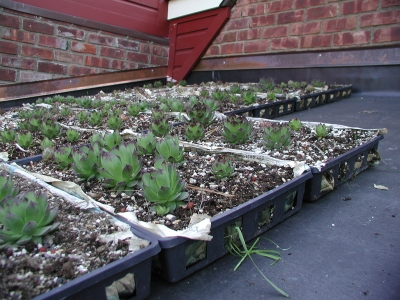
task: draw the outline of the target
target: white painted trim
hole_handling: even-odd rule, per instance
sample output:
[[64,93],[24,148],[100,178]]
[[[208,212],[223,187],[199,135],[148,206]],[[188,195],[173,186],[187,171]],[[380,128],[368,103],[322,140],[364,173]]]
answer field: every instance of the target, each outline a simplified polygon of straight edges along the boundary
[[168,4],[168,20],[169,20],[204,11],[216,8],[218,8],[223,1],[219,0],[170,0]]

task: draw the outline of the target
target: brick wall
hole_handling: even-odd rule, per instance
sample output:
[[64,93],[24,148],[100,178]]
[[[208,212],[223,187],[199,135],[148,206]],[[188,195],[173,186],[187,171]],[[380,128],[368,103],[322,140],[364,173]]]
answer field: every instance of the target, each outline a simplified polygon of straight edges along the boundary
[[213,57],[233,55],[292,52],[304,52],[316,50],[327,50],[385,46],[390,45],[400,45],[400,0],[352,0],[348,1],[326,0],[238,0],[236,5],[231,12],[231,18],[203,57]]
[[0,7],[0,84],[4,84],[51,79],[56,78],[91,74],[155,66],[167,66],[169,47],[116,34],[85,27],[6,9]]

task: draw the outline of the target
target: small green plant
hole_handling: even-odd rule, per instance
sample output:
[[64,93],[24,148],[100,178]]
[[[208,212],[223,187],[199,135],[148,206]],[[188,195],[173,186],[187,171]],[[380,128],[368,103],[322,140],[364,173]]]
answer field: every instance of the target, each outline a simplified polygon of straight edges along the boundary
[[241,115],[232,114],[227,116],[223,123],[223,130],[222,135],[228,143],[235,144],[243,144],[249,141],[252,137],[252,124],[246,117]]
[[72,148],[70,147],[61,147],[61,148],[55,151],[54,152],[54,159],[56,163],[58,168],[62,169],[66,169],[70,167],[70,166],[73,161],[72,152]]
[[[119,102],[120,106],[122,106],[122,107],[126,106],[127,102],[124,98],[121,98]],[[121,97],[123,97],[122,95]]]
[[36,104],[42,104],[43,103],[43,99],[42,98],[39,98],[36,100]]
[[19,189],[16,187],[14,187],[14,185],[13,181],[11,177],[8,177],[0,176],[0,206],[2,201],[2,200],[8,196],[13,197],[14,197],[19,193]]
[[33,132],[36,132],[40,130],[41,128],[41,121],[37,118],[32,118],[31,120],[30,118],[28,125],[28,129]]
[[152,88],[153,87],[152,83],[148,83],[150,84],[145,84],[144,83],[143,88],[148,89]]
[[172,128],[172,124],[170,124],[166,118],[163,118],[159,120],[154,120],[151,125],[151,130],[155,136],[160,137],[162,137],[166,135],[170,132]]
[[283,89],[279,87],[275,87],[277,88],[274,88],[272,92],[276,94],[282,94],[283,93]]
[[123,122],[119,115],[116,115],[114,114],[110,116],[107,122],[108,128],[109,128],[113,130],[118,130],[118,131],[122,128],[123,124]]
[[65,97],[60,95],[56,95],[53,97],[53,101],[56,102],[61,103],[65,102]]
[[82,111],[77,114],[77,118],[80,124],[82,124],[86,121],[88,120],[88,116],[86,112]]
[[214,117],[214,112],[205,104],[200,102],[193,105],[188,105],[190,106],[186,109],[188,117],[191,119],[189,120],[195,122],[199,122],[201,123],[206,127],[213,121]]
[[65,118],[69,117],[70,115],[71,117],[72,111],[68,106],[65,107],[63,107],[60,112],[60,115]]
[[154,84],[154,88],[162,88],[163,86],[163,85],[162,81],[155,81]]
[[232,103],[237,103],[239,98],[236,94],[230,94],[229,97],[229,102]]
[[99,173],[103,180],[103,185],[107,188],[112,189],[119,193],[123,191],[129,193],[133,192],[133,188],[137,185],[140,177],[140,173],[142,165],[138,157],[135,146],[135,143],[132,142],[128,143],[123,143],[118,147],[109,152],[102,152],[100,157],[101,163],[101,168],[99,168]]
[[230,89],[230,93],[233,94],[239,94],[241,93],[241,89],[239,85],[232,85]]
[[98,133],[94,133],[89,139],[90,144],[92,145],[96,143],[99,143],[100,146],[103,147],[104,143],[102,134]]
[[98,169],[101,165],[100,154],[100,144],[96,143],[90,147],[84,146],[79,149],[73,153],[73,161],[72,168],[75,172],[77,176],[81,179],[88,181],[94,179],[98,179],[100,175]]
[[166,135],[165,138],[160,141],[156,142],[156,147],[158,154],[165,158],[168,162],[174,163],[178,163],[183,161],[184,157],[184,151],[179,145],[179,141],[177,137],[173,137],[170,135]]
[[168,88],[172,88],[174,85],[174,83],[170,81],[167,83],[167,86]]
[[168,98],[167,103],[168,108],[172,111],[175,112],[182,112],[184,109],[184,104],[182,100],[181,99],[173,98]]
[[0,249],[2,249],[10,246],[27,244],[25,243],[32,241],[36,244],[42,243],[42,237],[48,233],[56,229],[59,225],[59,223],[55,223],[51,224],[57,215],[58,208],[51,209],[47,201],[47,197],[43,194],[35,195],[35,192],[29,192],[13,197],[6,198],[1,202],[0,209],[0,223],[4,225],[4,229],[0,230]]
[[165,111],[162,110],[160,106],[161,105],[157,105],[157,106],[153,108],[152,113],[152,119],[155,120],[161,120],[165,118]]
[[265,91],[272,90],[274,87],[275,86],[274,81],[272,78],[261,78],[259,83],[262,89],[263,90]]
[[178,85],[183,87],[187,86],[187,82],[184,80],[180,80],[178,83]]
[[149,201],[155,204],[153,208],[158,215],[164,215],[176,209],[179,205],[183,205],[183,200],[187,198],[190,195],[184,191],[185,187],[185,183],[181,181],[175,166],[167,162],[164,159],[160,158],[155,161],[154,170],[144,174],[142,179],[143,185],[143,195],[147,201]]
[[297,81],[295,81],[289,80],[287,84],[288,88],[294,90],[292,89],[296,90],[300,88],[301,88],[301,83]]
[[41,150],[43,150],[47,148],[50,148],[54,146],[54,143],[48,138],[46,137],[41,141],[40,146]]
[[58,123],[48,124],[45,122],[43,122],[41,128],[41,130],[44,136],[50,139],[52,139],[58,136],[61,132],[61,127]]
[[49,162],[54,160],[54,152],[55,152],[53,147],[47,147],[43,149],[42,156],[42,161],[45,162]]
[[88,119],[90,126],[94,127],[99,126],[102,122],[103,117],[101,113],[99,112],[93,112],[90,114],[89,121]]
[[280,83],[280,88],[285,89],[283,88],[287,88],[288,84],[287,86],[287,83],[283,82]]
[[234,172],[234,167],[232,161],[229,157],[222,156],[218,156],[213,163],[211,167],[212,169],[212,174],[216,177],[220,179],[226,179],[233,176]]
[[250,105],[255,103],[256,101],[256,94],[254,92],[250,91],[246,91],[242,93],[243,104],[244,103],[246,105]]
[[92,100],[87,97],[81,97],[77,99],[76,98],[76,103],[82,107],[87,108],[91,108],[92,106]]
[[202,89],[200,92],[200,96],[203,97],[209,97],[210,95],[208,90],[206,89]]
[[194,141],[199,140],[203,138],[205,133],[203,124],[199,122],[189,122],[186,127],[185,132],[185,134],[186,140],[190,141]]
[[226,93],[224,91],[220,90],[214,90],[216,91],[212,92],[212,99],[216,101],[223,101],[226,96]]
[[51,104],[55,101],[52,100],[54,99],[50,97],[46,97],[44,100],[44,103],[47,104]]
[[2,143],[11,143],[15,141],[15,135],[16,135],[14,130],[10,129],[11,130],[5,130],[0,133],[0,139]]
[[[115,131],[112,133],[108,133],[104,135],[103,139],[102,144],[105,149],[109,151],[114,148],[118,147],[121,144],[122,140],[121,136],[119,132],[120,131]],[[92,138],[94,138],[93,135]]]
[[75,103],[75,97],[71,96],[67,96],[65,100],[66,100],[66,103],[71,104]]
[[22,148],[27,149],[33,146],[33,138],[31,133],[29,132],[28,132],[25,134],[21,133],[16,135],[16,141]]
[[318,124],[316,127],[316,135],[319,140],[327,136],[328,134],[328,132],[325,124]]
[[104,102],[100,99],[96,99],[92,101],[92,107],[96,109],[100,109],[102,106],[103,108]]
[[284,148],[290,146],[292,142],[290,134],[290,131],[288,126],[284,124],[274,124],[272,125],[264,128],[264,143],[265,149],[270,150],[274,150]]
[[134,102],[127,107],[127,111],[129,115],[134,117],[138,116],[141,111],[141,109],[139,103],[135,102]]
[[80,135],[78,131],[73,129],[68,129],[66,132],[67,141],[71,143],[78,141],[80,137]]
[[213,112],[217,111],[219,107],[218,102],[212,99],[209,99],[205,98],[204,100],[203,98],[203,103]]
[[312,86],[316,87],[321,88],[325,87],[326,83],[325,81],[321,80],[313,80],[311,83]]
[[140,155],[152,155],[154,152],[156,148],[156,140],[154,135],[151,131],[146,134],[141,135],[137,136],[136,141],[136,148],[139,156]]
[[267,100],[270,102],[275,102],[276,100],[276,96],[274,92],[268,92],[267,95]]
[[296,118],[292,118],[288,123],[288,127],[289,126],[291,130],[297,131],[301,129],[303,124],[302,123],[300,120],[301,119]]
[[18,112],[18,117],[21,119],[28,119],[26,120],[33,118],[34,114],[35,113],[31,110],[22,110]]

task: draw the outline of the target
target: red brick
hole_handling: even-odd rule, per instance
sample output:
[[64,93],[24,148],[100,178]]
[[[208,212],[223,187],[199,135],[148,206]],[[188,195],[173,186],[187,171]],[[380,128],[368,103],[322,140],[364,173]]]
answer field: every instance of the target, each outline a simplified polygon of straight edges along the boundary
[[36,61],[32,59],[27,59],[15,56],[3,55],[2,58],[2,65],[6,67],[8,67],[20,69],[34,70],[36,65]]
[[38,22],[31,20],[24,19],[23,22],[23,29],[28,31],[41,33],[51,35],[55,34],[54,33],[54,26],[49,24]]
[[347,46],[354,45],[365,44],[369,43],[370,39],[370,32],[368,31],[359,31],[355,32],[352,32],[338,33],[334,35],[333,40],[333,44],[336,46]]
[[137,68],[137,64],[133,62],[129,62],[121,60],[113,60],[111,64],[111,68],[113,69],[124,70],[135,69]]
[[232,32],[228,32],[220,33],[216,39],[215,39],[214,43],[221,43],[234,42],[236,41],[236,37],[237,33],[236,31],[230,31]]
[[53,54],[52,50],[49,49],[36,47],[28,45],[21,45],[21,55],[29,57],[34,57],[41,58],[47,60],[52,60],[53,58]]
[[289,37],[285,38],[282,38],[272,39],[271,45],[271,49],[274,50],[294,49],[298,48],[299,40],[297,37]]
[[85,67],[77,66],[70,66],[69,69],[69,74],[72,76],[80,76],[85,75],[96,74],[96,69],[94,68]]
[[255,27],[266,26],[271,25],[275,23],[275,16],[274,14],[270,14],[270,15],[261,16],[257,17],[252,17],[250,23],[250,27]]
[[291,24],[290,31],[291,35],[295,35],[312,34],[319,33],[321,28],[321,25],[319,21],[313,21],[315,22],[303,23],[296,23],[292,25]]
[[158,45],[141,43],[143,44],[140,45],[140,52],[145,53],[151,54],[159,56],[163,56],[168,57],[168,48]]
[[373,43],[380,43],[387,42],[400,41],[400,26],[396,26],[392,27],[382,28],[377,29],[374,33],[373,39]]
[[64,51],[56,51],[58,50],[54,51],[54,60],[59,61],[76,64],[78,64],[82,65],[84,61],[84,55],[75,53],[72,53]]
[[16,41],[26,43],[34,44],[35,42],[35,33],[32,33],[21,30],[6,28],[5,27],[2,34],[2,38],[4,39]]
[[240,31],[237,32],[237,37],[238,41],[245,40],[259,39],[261,35],[261,28],[257,28],[253,29],[249,29]]
[[277,1],[272,1],[267,4],[267,12],[269,13],[280,12],[290,10],[292,9],[294,0],[279,0]]
[[47,80],[52,79],[52,74],[48,74],[40,73],[29,71],[20,71],[19,82],[29,82],[43,80]]
[[343,3],[341,7],[341,12],[343,15],[360,13],[361,12],[372,11],[377,9],[379,5],[379,0],[367,0],[369,1],[361,0],[354,0],[356,1],[351,1]]
[[83,30],[73,28],[69,28],[62,26],[58,26],[56,31],[58,36],[60,36],[68,38],[80,40],[84,40],[85,36],[85,31]]
[[300,10],[293,12],[289,12],[278,14],[277,24],[293,23],[298,22],[302,22],[304,17],[304,10]]
[[221,55],[233,54],[242,53],[243,53],[243,44],[241,43],[231,43],[227,44],[221,45]]
[[324,21],[322,24],[322,28],[323,32],[330,32],[345,31],[355,29],[357,25],[357,16],[349,16],[349,17]]
[[5,81],[10,81],[15,82],[16,80],[16,76],[17,72],[14,70],[0,69],[0,80]]
[[38,70],[39,72],[48,73],[61,74],[66,75],[67,73],[67,66],[63,64],[59,64],[51,62],[38,62]]
[[263,15],[265,12],[265,5],[263,4],[255,4],[253,5],[245,6],[242,10],[242,16],[248,16]]
[[64,39],[51,36],[39,35],[38,45],[47,47],[60,49],[65,50],[67,50],[68,46],[67,40]]
[[241,12],[241,11],[240,7],[237,7],[237,5],[235,6],[231,9],[230,18],[231,19],[241,18],[242,17]]
[[18,44],[13,42],[3,41],[0,40],[0,53],[15,54],[15,56],[18,52]]
[[287,26],[278,26],[276,27],[266,27],[264,30],[262,37],[264,39],[266,39],[278,37],[287,36],[288,32],[288,30]]
[[295,4],[296,9],[302,8],[306,8],[314,6],[322,5],[325,4],[326,1],[324,0],[296,0],[296,6]]
[[151,56],[150,59],[150,63],[153,65],[160,66],[164,66],[168,65],[168,58],[164,57],[156,56]]
[[260,40],[256,41],[252,41],[246,42],[244,44],[244,53],[248,54],[249,53],[265,52],[269,50],[270,45],[270,41],[268,40]]
[[19,17],[15,16],[11,16],[2,14],[0,14],[0,25],[10,27],[19,28]]
[[37,18],[36,17],[36,16],[31,14],[20,12],[22,11],[17,11],[9,9],[3,7],[2,10],[3,12],[13,15],[17,15],[18,18],[23,17],[33,19]]
[[88,38],[88,42],[91,43],[104,45],[109,46],[113,46],[114,40],[114,38],[112,37],[107,36],[103,36],[96,34],[89,34]]
[[374,26],[381,25],[400,23],[400,10],[391,10],[393,11],[389,11],[379,12],[360,16],[360,27]]
[[127,55],[127,60],[129,60],[141,63],[149,63],[150,59],[149,55],[147,54],[132,52],[128,52]]
[[300,46],[302,49],[307,48],[315,48],[330,47],[332,42],[332,36],[330,35],[313,35],[311,36],[305,36],[301,37]]
[[96,46],[90,44],[73,41],[71,43],[71,50],[77,52],[93,54],[96,54],[97,50]]
[[125,54],[125,51],[123,50],[107,47],[101,47],[100,55],[103,56],[111,57],[116,58],[124,58]]
[[400,1],[396,0],[382,0],[382,8],[384,8],[394,6],[400,6]]
[[139,49],[139,43],[135,41],[125,40],[126,39],[117,38],[116,41],[116,47],[125,49],[134,51],[138,51]]
[[109,68],[110,66],[110,60],[106,58],[97,57],[91,56],[86,56],[84,65],[89,66],[103,68]]
[[237,19],[229,21],[226,28],[227,30],[227,31],[244,29],[249,27],[250,19],[248,18],[245,18],[241,19]]
[[333,5],[329,5],[320,7],[311,8],[307,9],[307,20],[319,19],[324,18],[329,18],[336,17],[338,13],[338,6],[335,4],[331,4]]
[[206,52],[207,53],[203,56],[215,56],[220,55],[220,46],[217,46],[213,45],[211,46],[210,46]]

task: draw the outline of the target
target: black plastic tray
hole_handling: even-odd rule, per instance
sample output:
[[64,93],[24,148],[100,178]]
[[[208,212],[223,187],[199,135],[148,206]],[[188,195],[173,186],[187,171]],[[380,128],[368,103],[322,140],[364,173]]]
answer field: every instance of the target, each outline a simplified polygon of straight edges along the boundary
[[[148,233],[158,240],[162,250],[153,263],[153,271],[169,282],[175,282],[180,280],[200,269],[208,265],[228,252],[224,244],[226,235],[236,225],[240,226],[245,240],[248,241],[288,218],[299,211],[302,205],[306,181],[312,177],[311,171],[308,171],[300,176],[239,206],[214,217],[211,220],[211,230],[210,234],[213,238],[210,242],[196,241],[180,237],[164,238]],[[260,226],[259,222],[265,219],[265,214],[268,214],[273,206],[273,217],[267,222]],[[293,207],[285,212],[285,203],[289,197],[293,197]],[[190,255],[195,252],[199,261],[194,261]],[[146,231],[146,229],[138,229]]]
[[[383,135],[379,135],[370,141],[333,159],[320,168],[320,169],[314,166],[310,166],[313,177],[307,181],[306,186],[304,201],[309,202],[314,202],[332,190],[338,187],[347,181],[353,178],[358,174],[368,168],[370,163],[375,159],[379,159],[379,154],[377,151],[379,143],[384,137]],[[328,182],[331,188],[324,189],[325,184],[322,182]]]

